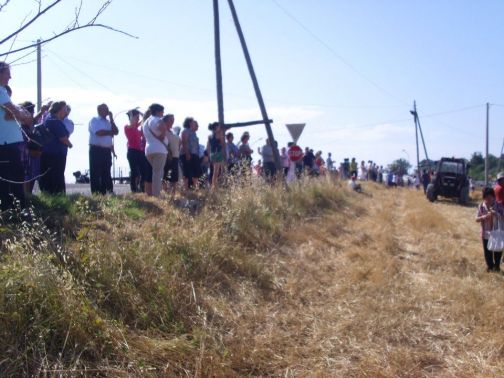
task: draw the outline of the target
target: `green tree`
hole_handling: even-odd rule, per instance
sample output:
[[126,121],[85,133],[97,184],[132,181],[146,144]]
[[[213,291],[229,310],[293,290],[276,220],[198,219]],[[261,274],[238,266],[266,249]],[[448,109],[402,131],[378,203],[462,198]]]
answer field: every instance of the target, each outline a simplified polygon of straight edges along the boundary
[[411,165],[408,160],[402,158],[394,161],[390,164],[388,168],[393,172],[396,174],[400,175],[404,175],[408,173],[408,172],[411,167]]
[[[477,180],[484,180],[485,172],[485,159],[481,152],[474,152],[471,157],[469,162],[470,166],[469,173],[470,176]],[[499,158],[494,155],[489,154],[488,160],[489,166],[489,175],[495,178],[499,170],[504,168],[503,166],[499,167]]]

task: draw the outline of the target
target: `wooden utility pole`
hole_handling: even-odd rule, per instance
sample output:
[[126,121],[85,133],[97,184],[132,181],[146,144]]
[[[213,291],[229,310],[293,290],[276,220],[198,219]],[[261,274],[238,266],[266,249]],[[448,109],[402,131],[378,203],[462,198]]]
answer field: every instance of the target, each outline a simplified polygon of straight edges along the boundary
[[416,104],[415,104],[416,122],[418,126],[418,130],[419,130],[425,155],[426,160],[429,161],[429,159],[426,146],[425,141],[423,134],[422,128],[420,122],[420,121],[416,108]]
[[486,142],[485,163],[485,186],[488,186],[489,170],[489,114],[490,104],[486,102]]
[[37,109],[39,112],[42,106],[42,71],[41,50],[41,39],[37,40]]
[[221,59],[220,38],[220,28],[219,5],[219,0],[213,0],[214,16],[214,32],[215,54],[216,76],[217,97],[218,105],[218,121],[222,128],[225,124],[224,115],[224,103],[223,96],[222,73]]
[[417,118],[418,118],[416,106],[416,101],[414,101],[414,107],[412,113],[414,117],[415,129],[416,143],[416,147],[417,167],[417,173],[419,176],[419,178],[421,174],[420,170],[419,157],[419,150],[418,131],[418,125]]
[[272,132],[270,119],[269,119],[261,92],[259,86],[248,49],[234,5],[233,0],[228,0],[228,2],[239,38],[244,55],[254,88],[267,133],[273,152],[276,167],[279,172],[282,166],[281,163],[277,145]]

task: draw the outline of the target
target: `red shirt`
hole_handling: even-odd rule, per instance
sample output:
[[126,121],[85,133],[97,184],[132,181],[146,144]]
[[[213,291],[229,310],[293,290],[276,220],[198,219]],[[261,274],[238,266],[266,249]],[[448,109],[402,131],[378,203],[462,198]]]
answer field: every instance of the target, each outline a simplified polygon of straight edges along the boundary
[[504,189],[501,185],[497,183],[494,188],[495,193],[496,197],[496,202],[502,205],[504,205]]
[[132,127],[128,125],[124,126],[124,131],[127,138],[127,146],[129,149],[133,149],[138,150],[144,152],[145,148],[143,141],[143,134],[140,128],[139,129],[139,125],[135,127],[135,126]]

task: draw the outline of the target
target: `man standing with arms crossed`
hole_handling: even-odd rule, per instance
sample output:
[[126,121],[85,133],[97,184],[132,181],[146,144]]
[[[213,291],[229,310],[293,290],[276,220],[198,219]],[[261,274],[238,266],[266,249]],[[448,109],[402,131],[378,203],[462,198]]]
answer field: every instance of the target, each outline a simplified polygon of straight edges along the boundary
[[118,129],[113,119],[113,115],[106,104],[102,104],[97,107],[98,117],[94,117],[89,124],[89,130],[90,136],[89,143],[90,147],[89,154],[91,191],[93,194],[98,193],[104,194],[113,192],[113,186],[111,174],[113,147],[113,137],[119,133]]

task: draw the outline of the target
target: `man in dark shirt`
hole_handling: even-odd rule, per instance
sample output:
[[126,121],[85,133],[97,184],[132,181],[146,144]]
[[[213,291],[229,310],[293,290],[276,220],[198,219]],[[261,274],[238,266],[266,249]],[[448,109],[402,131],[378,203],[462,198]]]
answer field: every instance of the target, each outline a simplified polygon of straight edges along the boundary
[[424,191],[424,195],[425,194],[427,190],[427,186],[429,185],[430,181],[430,176],[427,171],[428,170],[424,170],[422,175],[421,178],[422,183]]
[[315,156],[312,149],[310,149],[307,147],[306,146],[305,153],[303,160],[304,166],[308,174],[311,174],[313,170],[315,160]]

